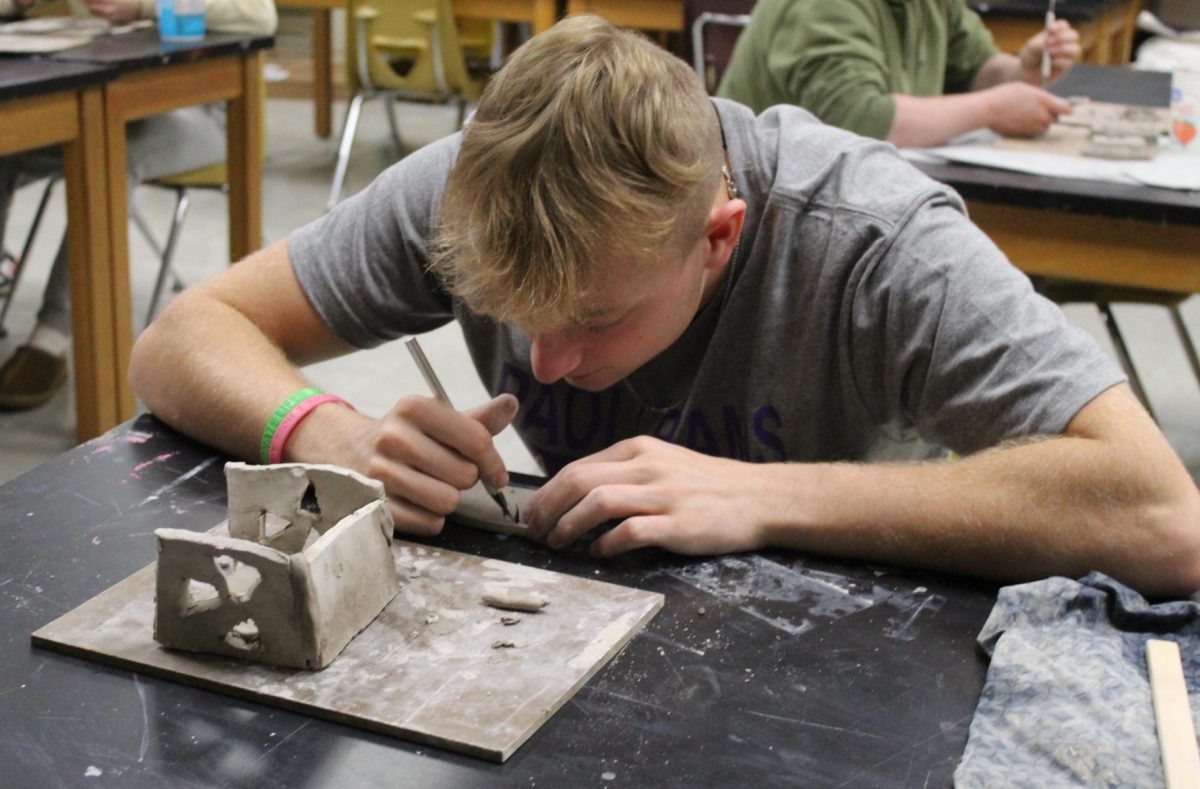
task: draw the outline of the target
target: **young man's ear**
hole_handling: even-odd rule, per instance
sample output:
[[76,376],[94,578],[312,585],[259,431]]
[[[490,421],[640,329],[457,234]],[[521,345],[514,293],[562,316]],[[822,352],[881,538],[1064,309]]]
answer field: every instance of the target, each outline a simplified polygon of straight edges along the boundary
[[731,261],[743,226],[746,210],[746,203],[740,199],[730,199],[711,209],[705,228],[707,244],[707,253],[704,268],[715,270],[722,268]]

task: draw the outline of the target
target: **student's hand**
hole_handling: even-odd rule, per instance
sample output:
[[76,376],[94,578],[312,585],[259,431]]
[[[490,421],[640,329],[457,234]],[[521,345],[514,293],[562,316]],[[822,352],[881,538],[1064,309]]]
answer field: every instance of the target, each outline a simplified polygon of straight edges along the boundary
[[140,11],[140,4],[135,0],[83,0],[89,12],[114,24],[121,25],[130,23],[138,18]]
[[508,472],[491,439],[505,428],[517,413],[518,401],[506,393],[470,411],[459,412],[434,398],[413,396],[403,398],[380,420],[371,420],[367,434],[353,441],[364,447],[365,455],[358,464],[365,474],[384,483],[397,530],[415,534],[433,535],[440,532],[447,516],[457,507],[461,491],[471,488],[481,476],[498,488],[508,484]]
[[1079,34],[1066,20],[1055,20],[1049,35],[1044,30],[1029,39],[1018,54],[1023,78],[1027,83],[1040,86],[1043,82],[1041,67],[1043,51],[1048,49],[1051,59],[1051,70],[1049,81],[1053,81],[1064,75],[1081,58],[1082,50]]
[[989,128],[1002,135],[1016,137],[1033,137],[1045,132],[1058,116],[1070,111],[1071,103],[1040,88],[1021,82],[1010,82],[981,91],[988,105],[987,115]]
[[534,539],[542,539],[553,548],[560,549],[612,519],[621,523],[591,544],[593,555],[607,557],[648,546],[658,546],[677,553],[707,555],[754,550],[765,546],[765,535],[756,513],[763,500],[763,466],[705,455],[645,435],[626,440],[566,466],[534,496],[524,515]]

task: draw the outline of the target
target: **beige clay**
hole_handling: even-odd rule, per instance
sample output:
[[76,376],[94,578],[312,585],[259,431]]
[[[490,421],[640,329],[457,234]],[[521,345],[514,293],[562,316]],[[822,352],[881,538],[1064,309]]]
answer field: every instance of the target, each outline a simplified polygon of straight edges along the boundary
[[335,466],[287,464],[262,467],[230,462],[225,468],[229,494],[228,536],[173,529],[156,529],[158,548],[154,637],[160,644],[178,649],[230,655],[282,666],[319,670],[329,665],[350,641],[377,616],[399,590],[391,546],[393,524],[381,483]]
[[497,609],[530,612],[537,612],[550,603],[549,599],[544,595],[535,591],[518,589],[494,588],[484,592],[481,599],[484,604]]

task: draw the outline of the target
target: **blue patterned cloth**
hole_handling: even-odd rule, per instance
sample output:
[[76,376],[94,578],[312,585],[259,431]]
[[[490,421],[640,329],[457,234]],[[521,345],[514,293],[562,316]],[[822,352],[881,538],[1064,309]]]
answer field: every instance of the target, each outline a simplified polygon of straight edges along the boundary
[[1145,656],[1145,641],[1155,637],[1179,643],[1194,718],[1200,707],[1200,603],[1184,600],[1150,605],[1141,595],[1100,573],[1092,573],[1079,581],[1057,578],[1004,588],[977,641],[992,659],[962,761],[954,774],[957,787],[1160,787],[1164,785]]

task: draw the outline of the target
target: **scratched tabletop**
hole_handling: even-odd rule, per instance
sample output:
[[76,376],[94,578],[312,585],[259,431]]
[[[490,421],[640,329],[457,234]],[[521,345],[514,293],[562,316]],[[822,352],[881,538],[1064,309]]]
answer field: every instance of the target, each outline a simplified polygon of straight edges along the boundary
[[502,766],[36,648],[29,641],[33,632],[154,560],[154,528],[208,529],[225,517],[224,457],[183,437],[150,416],[142,416],[0,487],[0,761],[3,786],[244,786],[267,787],[394,785],[429,787],[557,786],[950,786],[987,668],[974,641],[995,600],[995,585],[776,551],[700,560],[651,551],[617,561],[594,561],[583,546],[561,553],[522,540],[451,525],[431,545],[661,592],[666,606],[628,646]]

